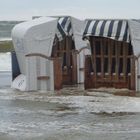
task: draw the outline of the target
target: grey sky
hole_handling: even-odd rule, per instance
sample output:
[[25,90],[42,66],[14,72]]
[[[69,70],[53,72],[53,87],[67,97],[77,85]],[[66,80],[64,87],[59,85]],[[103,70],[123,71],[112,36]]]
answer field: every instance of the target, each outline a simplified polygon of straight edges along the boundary
[[0,0],[0,19],[3,20],[8,20],[15,19],[13,20],[31,19],[32,16],[37,15],[47,16],[56,15],[70,15],[81,18],[139,18],[140,20],[140,0]]

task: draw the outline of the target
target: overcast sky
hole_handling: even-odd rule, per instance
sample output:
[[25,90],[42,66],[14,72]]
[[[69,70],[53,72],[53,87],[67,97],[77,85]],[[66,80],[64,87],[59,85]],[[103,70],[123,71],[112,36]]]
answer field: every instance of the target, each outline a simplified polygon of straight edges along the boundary
[[40,15],[42,16],[63,15],[69,15],[73,16],[78,17],[81,19],[88,18],[136,18],[140,19],[140,0],[0,0],[0,20],[26,20],[31,19],[32,16],[36,16]]

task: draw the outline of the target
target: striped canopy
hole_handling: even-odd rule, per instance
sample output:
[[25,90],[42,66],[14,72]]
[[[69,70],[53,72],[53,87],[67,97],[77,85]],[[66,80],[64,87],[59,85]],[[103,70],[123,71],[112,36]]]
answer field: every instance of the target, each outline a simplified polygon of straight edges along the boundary
[[62,37],[67,36],[71,36],[72,34],[72,28],[71,21],[70,17],[62,17],[60,18],[59,18],[58,22],[58,26],[57,26],[60,33]]
[[128,36],[130,36],[129,32],[128,21],[126,20],[87,20],[86,23],[85,29],[83,35],[83,39],[88,38],[86,37],[90,36],[105,37],[110,38],[115,40],[128,42],[130,41],[130,37]]

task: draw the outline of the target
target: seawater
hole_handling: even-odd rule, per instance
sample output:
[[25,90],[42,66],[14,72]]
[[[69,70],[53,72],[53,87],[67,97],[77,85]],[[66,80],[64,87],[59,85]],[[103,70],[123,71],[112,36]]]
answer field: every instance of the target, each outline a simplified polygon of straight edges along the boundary
[[22,21],[0,21],[0,40],[7,40],[11,39],[11,32],[14,26],[19,23],[24,22]]
[[140,98],[130,97],[115,96],[111,94],[104,92],[103,93],[97,92],[90,92],[90,96],[86,96],[84,95],[86,91],[77,87],[67,87],[57,92],[20,92],[16,90],[12,90],[7,88],[0,89],[0,139],[11,140],[69,140],[133,140],[140,140]]
[[140,98],[130,97],[115,96],[106,92],[107,91],[102,92],[88,91],[84,90],[83,86],[79,87],[66,87],[59,91],[49,92],[21,92],[10,88],[11,76],[11,61],[10,53],[6,53],[4,54],[0,54],[0,70],[0,111],[0,139],[11,140],[21,140],[25,139],[30,140],[89,140],[125,140],[123,139],[132,140],[140,140]]
[[7,53],[0,53],[0,87],[9,86],[11,85],[12,77],[11,62],[11,53],[9,52]]

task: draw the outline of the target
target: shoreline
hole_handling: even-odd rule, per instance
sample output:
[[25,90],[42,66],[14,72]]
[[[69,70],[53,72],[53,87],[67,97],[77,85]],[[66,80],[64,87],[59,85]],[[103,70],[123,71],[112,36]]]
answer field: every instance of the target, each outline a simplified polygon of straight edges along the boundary
[[10,52],[14,50],[13,43],[12,44],[12,39],[10,38],[2,38],[4,39],[0,39],[0,52],[3,53]]

